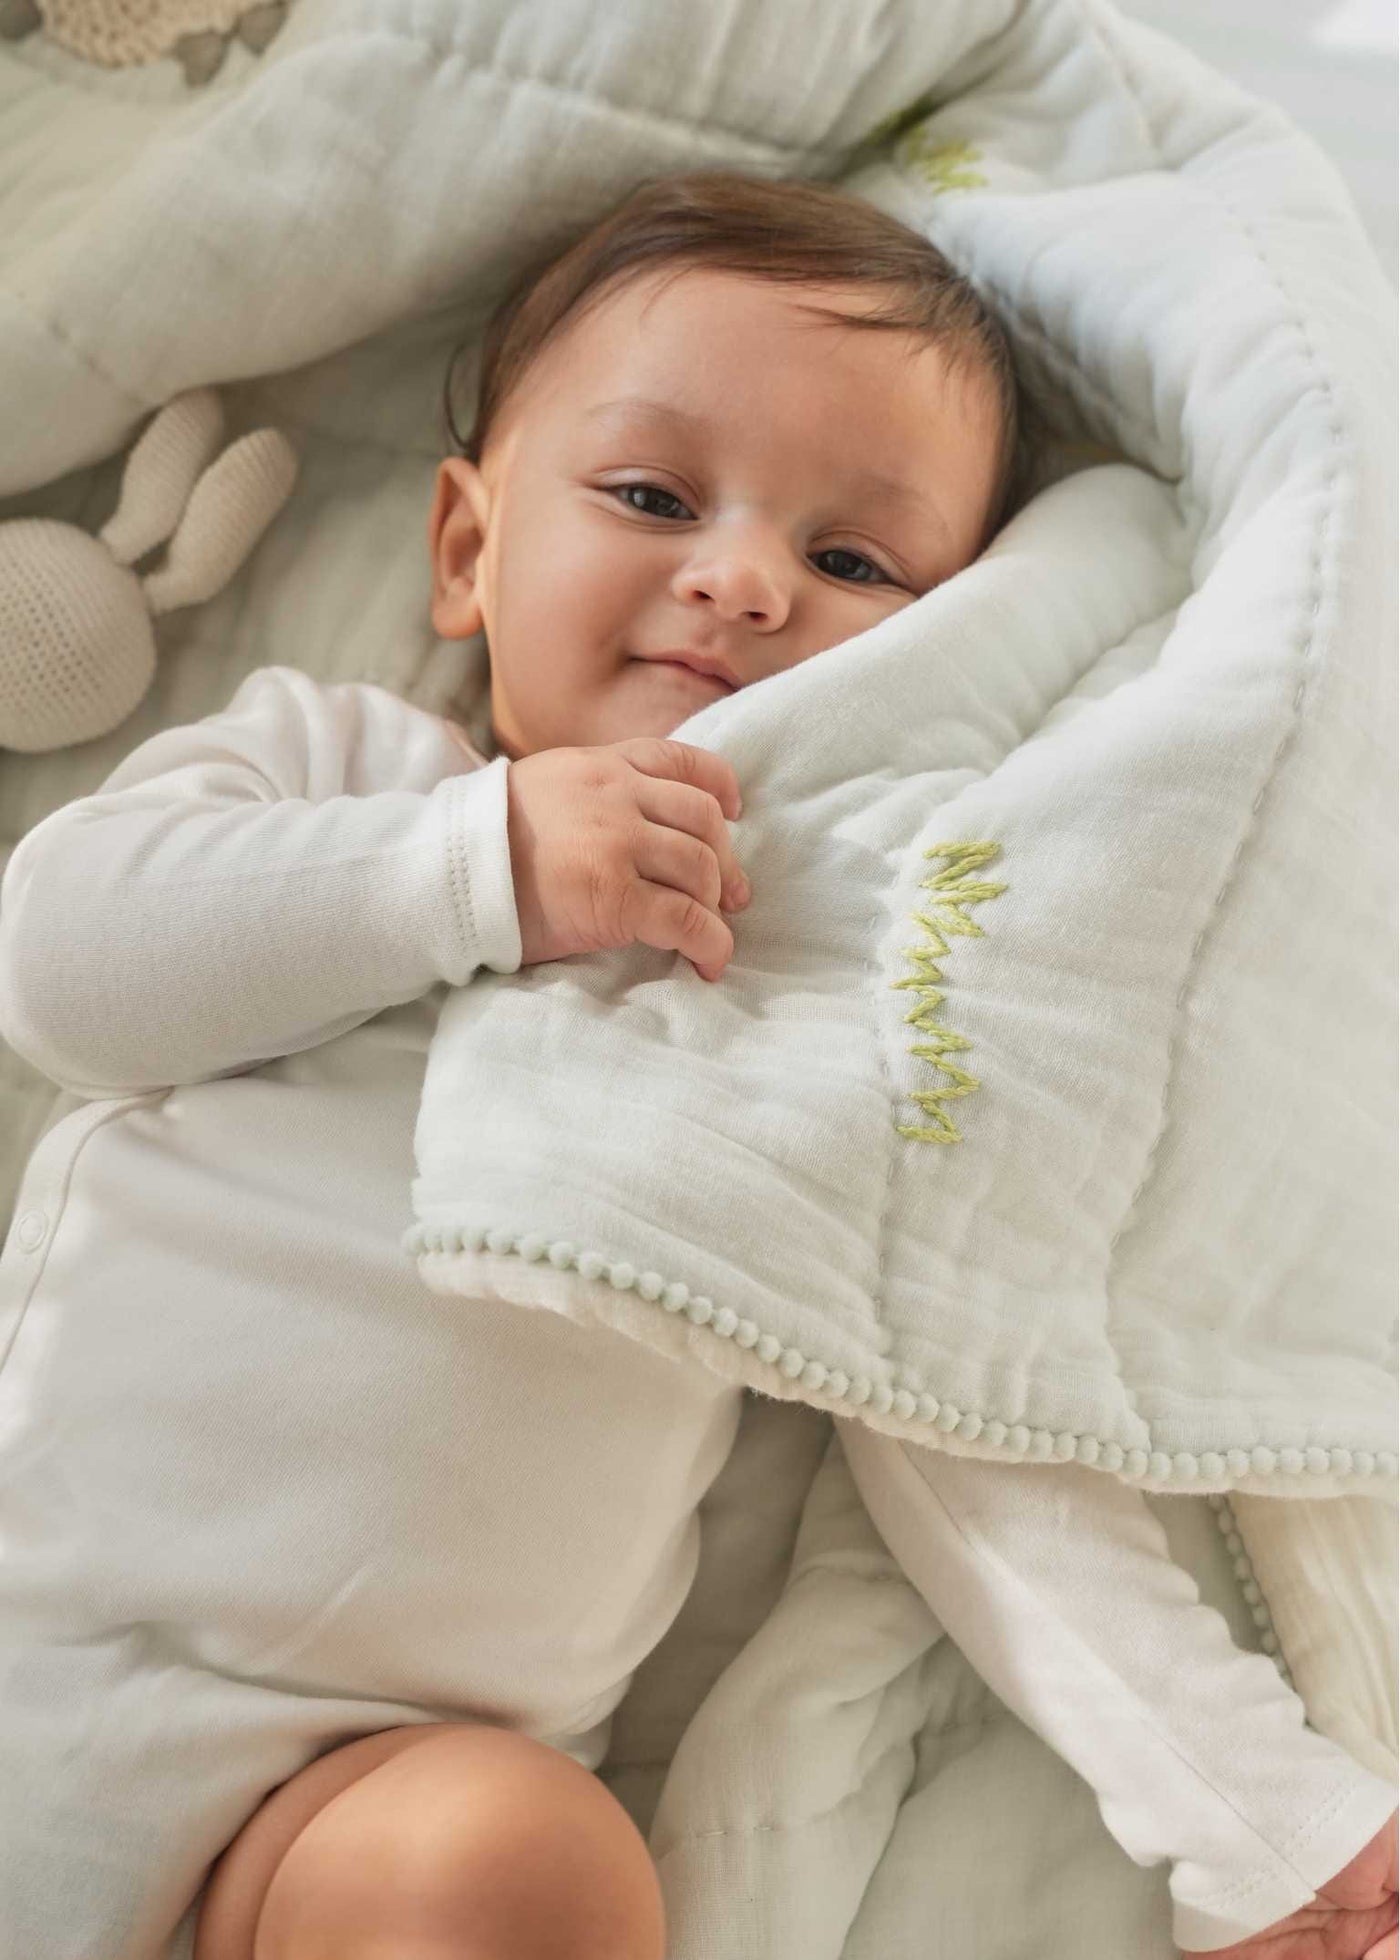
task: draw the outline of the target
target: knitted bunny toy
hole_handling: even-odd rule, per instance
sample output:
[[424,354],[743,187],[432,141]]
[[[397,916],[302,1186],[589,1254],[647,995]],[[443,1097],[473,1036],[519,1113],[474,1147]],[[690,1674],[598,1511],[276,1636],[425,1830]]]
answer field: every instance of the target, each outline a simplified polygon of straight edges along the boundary
[[[157,413],[132,451],[124,471],[118,508],[96,538],[64,522],[23,518],[0,525],[0,746],[33,754],[91,740],[118,726],[142,700],[154,676],[157,652],[151,617],[209,599],[227,583],[285,501],[296,477],[297,455],[282,433],[269,427],[246,434],[213,461],[224,434],[223,409],[215,389],[202,387],[178,396]],[[140,578],[134,565],[169,539],[162,563]]]

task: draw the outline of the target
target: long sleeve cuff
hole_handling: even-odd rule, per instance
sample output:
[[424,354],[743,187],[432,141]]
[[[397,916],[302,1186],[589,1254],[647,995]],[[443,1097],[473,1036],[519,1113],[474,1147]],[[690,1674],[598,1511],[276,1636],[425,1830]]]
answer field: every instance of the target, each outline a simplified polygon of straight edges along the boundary
[[1342,1779],[1329,1800],[1276,1850],[1268,1851],[1225,1890],[1210,1894],[1194,1892],[1184,1876],[1173,1882],[1173,1938],[1186,1953],[1209,1953],[1261,1932],[1312,1902],[1318,1890],[1336,1876],[1382,1828],[1397,1808],[1397,1789],[1365,1768],[1344,1758]]
[[1355,1857],[1396,1808],[1394,1788],[1306,1724],[1304,1706],[1266,1657],[1237,1647],[1222,1616],[1204,1603],[1191,1576],[1172,1558],[1164,1530],[1141,1493],[1079,1464],[1020,1466],[976,1462],[880,1435],[856,1421],[837,1424],[854,1479],[880,1533],[942,1625],[1001,1699],[1093,1788],[1105,1825],[1134,1862],[1145,1867],[1169,1860],[1174,1939],[1187,1951],[1210,1952],[1247,1938],[1295,1912]]
[[483,768],[444,780],[433,793],[443,809],[449,878],[455,906],[458,940],[440,950],[441,970],[452,985],[464,985],[479,964],[501,973],[515,973],[521,965],[522,948],[509,847],[507,785],[508,757],[502,755]]
[[507,835],[506,758],[441,780],[428,793],[401,788],[322,799],[267,794],[266,780],[245,762],[215,762],[129,784],[65,806],[20,840],[5,873],[0,911],[0,1030],[16,1051],[65,1088],[87,1097],[131,1093],[237,1072],[336,1038],[387,1007],[416,998],[438,983],[465,984],[478,964],[513,973],[521,959]]

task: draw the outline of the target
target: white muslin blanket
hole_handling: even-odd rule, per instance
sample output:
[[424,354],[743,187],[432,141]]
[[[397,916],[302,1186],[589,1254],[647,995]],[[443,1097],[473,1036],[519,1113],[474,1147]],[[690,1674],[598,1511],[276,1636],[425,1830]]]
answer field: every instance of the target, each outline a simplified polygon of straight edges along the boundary
[[[407,1243],[435,1290],[497,1296],[604,1322],[774,1396],[800,1398],[892,1433],[989,1458],[1081,1462],[1157,1488],[1309,1495],[1385,1486],[1395,1476],[1390,768],[1394,497],[1390,296],[1326,166],[1282,121],[1096,8],[1047,4],[977,12],[1006,26],[937,78],[918,153],[956,159],[963,184],[938,204],[889,164],[863,166],[847,182],[933,235],[999,304],[1045,413],[1133,459],[1072,474],[1036,496],[976,565],[865,634],[700,711],[674,734],[730,758],[745,798],[732,836],[755,889],[721,985],[644,946],[482,978],[448,998],[428,1060]],[[911,7],[904,30],[944,35]]]

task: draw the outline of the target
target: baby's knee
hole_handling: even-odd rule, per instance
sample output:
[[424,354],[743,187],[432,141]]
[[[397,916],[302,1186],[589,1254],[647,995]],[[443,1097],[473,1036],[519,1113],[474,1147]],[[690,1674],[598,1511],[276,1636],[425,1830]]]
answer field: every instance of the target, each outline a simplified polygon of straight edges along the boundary
[[597,1778],[561,1752],[510,1731],[479,1725],[440,1728],[342,1790],[299,1834],[276,1869],[259,1917],[253,1960],[347,1960],[353,1955],[421,1954],[438,1960],[644,1960],[665,1960],[664,1915],[655,1867],[632,1820]]

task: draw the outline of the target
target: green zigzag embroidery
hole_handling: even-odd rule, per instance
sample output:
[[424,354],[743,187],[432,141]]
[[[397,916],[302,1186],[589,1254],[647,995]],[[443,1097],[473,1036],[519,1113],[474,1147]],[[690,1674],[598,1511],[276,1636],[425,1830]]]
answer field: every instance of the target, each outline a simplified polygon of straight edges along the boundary
[[938,108],[933,94],[930,90],[876,124],[847,156],[847,171],[871,161],[887,148],[899,162],[920,175],[935,192],[986,187],[987,178],[970,167],[981,160],[982,152],[966,140],[938,141],[924,126]]
[[980,1081],[944,1058],[949,1053],[970,1048],[970,1042],[936,1020],[933,1014],[945,995],[936,984],[943,976],[936,962],[949,954],[946,935],[984,936],[981,927],[968,918],[963,908],[1003,893],[1005,884],[973,880],[972,873],[1000,853],[998,844],[985,841],[941,844],[924,851],[924,857],[947,859],[946,869],[919,882],[932,896],[931,908],[908,915],[929,933],[929,942],[904,950],[920,969],[919,974],[891,983],[893,989],[917,989],[920,1003],[904,1018],[933,1038],[910,1048],[911,1054],[927,1059],[951,1079],[949,1085],[936,1091],[911,1092],[911,1097],[932,1121],[931,1125],[896,1125],[898,1134],[920,1141],[954,1143],[963,1140],[943,1105],[980,1088]]
[[906,132],[914,125],[927,119],[937,107],[932,91],[927,91],[911,102],[893,112],[871,128],[857,146],[850,161],[861,160],[866,152],[874,151]]
[[966,141],[937,143],[924,130],[916,127],[903,137],[896,148],[899,160],[907,167],[916,171],[936,191],[982,188],[988,183],[984,175],[968,167],[980,160],[981,152]]

